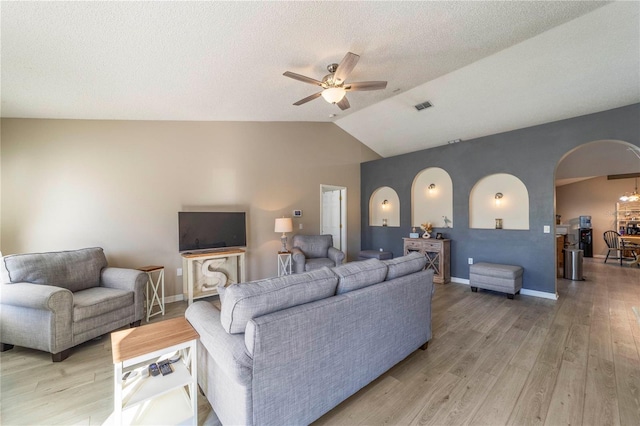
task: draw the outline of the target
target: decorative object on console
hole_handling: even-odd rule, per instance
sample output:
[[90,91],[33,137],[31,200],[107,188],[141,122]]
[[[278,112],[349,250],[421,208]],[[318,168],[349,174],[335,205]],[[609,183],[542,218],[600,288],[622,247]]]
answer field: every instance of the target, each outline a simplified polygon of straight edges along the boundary
[[422,237],[423,238],[427,239],[431,238],[431,234],[433,231],[433,227],[431,223],[429,222],[424,224],[423,225],[422,223],[421,228],[425,231]]
[[413,227],[411,232],[409,236],[411,238],[419,238],[419,233],[416,232],[416,228],[414,227]]
[[276,218],[275,223],[275,227],[274,232],[282,232],[281,238],[282,246],[280,252],[284,253],[288,251],[286,246],[287,240],[286,232],[292,232],[293,228],[292,219],[283,217],[281,218]]
[[227,262],[227,258],[216,258],[214,259],[209,259],[202,261],[201,272],[204,278],[198,288],[199,292],[215,291],[219,285],[228,286],[228,280],[227,276],[220,268]]

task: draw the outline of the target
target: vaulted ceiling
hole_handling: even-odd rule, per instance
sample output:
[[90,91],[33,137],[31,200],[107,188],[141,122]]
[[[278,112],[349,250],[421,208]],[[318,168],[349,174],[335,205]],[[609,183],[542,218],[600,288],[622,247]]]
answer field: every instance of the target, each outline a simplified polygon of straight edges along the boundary
[[[1,117],[148,120],[240,121],[332,121],[384,157],[437,146],[455,139],[468,139],[640,102],[640,2],[561,1],[513,2],[422,2],[1,2]],[[299,107],[291,104],[317,91],[316,87],[281,76],[285,70],[321,79],[330,63],[339,62],[348,50],[362,56],[348,81],[388,80],[387,90],[348,93],[351,109],[343,111],[320,98]],[[434,107],[418,112],[413,105],[429,100]]]

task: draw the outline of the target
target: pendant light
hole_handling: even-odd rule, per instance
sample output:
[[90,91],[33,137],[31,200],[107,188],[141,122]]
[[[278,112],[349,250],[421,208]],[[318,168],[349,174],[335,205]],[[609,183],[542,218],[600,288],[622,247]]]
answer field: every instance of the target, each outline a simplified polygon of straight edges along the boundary
[[638,194],[637,187],[637,178],[635,178],[635,188],[632,194],[625,193],[623,196],[621,196],[619,200],[623,202],[635,202],[640,201],[640,194]]

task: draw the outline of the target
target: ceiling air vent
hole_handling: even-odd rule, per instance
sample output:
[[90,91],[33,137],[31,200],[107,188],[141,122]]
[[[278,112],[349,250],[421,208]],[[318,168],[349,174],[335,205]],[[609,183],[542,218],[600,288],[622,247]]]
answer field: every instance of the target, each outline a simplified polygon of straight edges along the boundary
[[433,106],[430,101],[425,101],[425,102],[418,104],[414,106],[418,111],[426,109]]

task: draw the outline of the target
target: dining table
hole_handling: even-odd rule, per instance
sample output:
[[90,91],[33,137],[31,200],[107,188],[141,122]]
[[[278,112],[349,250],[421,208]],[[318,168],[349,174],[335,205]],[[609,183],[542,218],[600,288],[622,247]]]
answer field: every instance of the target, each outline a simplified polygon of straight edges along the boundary
[[[630,248],[637,250],[640,248],[640,235],[621,235],[620,238],[624,243],[625,248]],[[640,257],[636,252],[635,260],[628,265],[636,265],[640,264]],[[624,244],[619,245],[622,247]],[[628,247],[632,245],[634,247]]]

